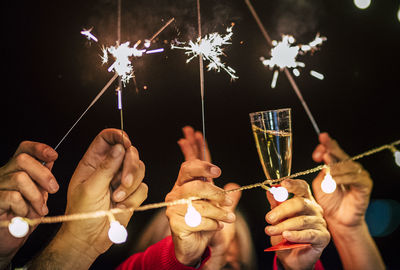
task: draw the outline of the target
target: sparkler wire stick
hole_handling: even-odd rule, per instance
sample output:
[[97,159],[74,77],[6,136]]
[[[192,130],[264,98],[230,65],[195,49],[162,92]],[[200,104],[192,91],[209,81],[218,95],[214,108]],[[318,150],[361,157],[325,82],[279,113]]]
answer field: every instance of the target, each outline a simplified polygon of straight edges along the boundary
[[71,127],[59,142],[54,148],[54,150],[58,150],[57,149],[69,134],[78,123],[81,119],[87,112],[97,101],[104,93],[110,86],[115,80],[118,76],[118,74],[115,74],[107,83],[103,88],[97,95],[85,110]]
[[[204,66],[202,53],[200,51],[199,56],[199,62],[200,82],[201,97],[202,115],[202,125],[203,141],[204,145],[203,154],[203,160],[206,160],[206,143],[205,122],[205,114],[204,93]],[[201,21],[200,4],[200,0],[197,0],[197,4],[198,34],[199,39],[200,41],[202,35],[201,26]]]
[[[302,95],[300,90],[288,69],[285,66],[284,70],[287,77],[293,89],[300,100],[317,134],[318,135],[320,134],[320,130],[309,108]],[[250,2],[250,0],[244,0],[252,14],[260,29],[264,37],[270,46],[272,46],[272,41],[267,32],[261,21],[254,8]]]
[[150,42],[158,36],[165,28],[175,20],[175,18],[171,18],[164,26],[159,29],[160,30],[156,32],[149,40],[149,42]]
[[[118,108],[120,111],[120,119],[121,133],[123,137],[123,132],[124,128],[123,123],[123,115],[122,96],[122,89],[123,89],[121,76],[119,76],[118,79],[118,87],[117,91],[118,97]],[[121,1],[123,0],[118,0],[118,4],[117,25],[117,45],[119,46],[121,42],[121,7],[122,5]]]

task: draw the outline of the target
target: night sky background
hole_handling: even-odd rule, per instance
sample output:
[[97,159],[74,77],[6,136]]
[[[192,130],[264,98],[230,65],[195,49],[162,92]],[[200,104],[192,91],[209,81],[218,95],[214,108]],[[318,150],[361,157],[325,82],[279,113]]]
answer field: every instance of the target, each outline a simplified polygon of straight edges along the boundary
[[[367,10],[358,10],[351,0],[328,1],[308,0],[254,0],[253,4],[272,39],[280,40],[281,34],[293,34],[298,43],[309,43],[318,31],[329,38],[314,55],[307,55],[297,58],[307,64],[299,78],[295,78],[321,130],[329,132],[351,156],[376,147],[400,139],[399,102],[400,23],[396,16],[400,4],[398,0],[374,1]],[[0,95],[0,113],[3,121],[0,136],[1,164],[5,164],[22,140],[34,140],[54,147],[94,97],[113,75],[107,72],[108,65],[101,66],[100,45],[113,46],[117,37],[117,0],[86,1],[5,1],[2,5],[1,27],[2,79]],[[181,128],[187,124],[201,130],[201,108],[198,59],[187,64],[183,50],[171,50],[163,41],[195,39],[197,26],[196,1],[192,0],[122,0],[122,42],[148,38],[173,16],[176,20],[159,37],[151,48],[165,47],[164,53],[143,56],[133,61],[139,93],[131,81],[123,92],[125,128],[146,166],[145,182],[149,187],[149,195],[145,203],[161,202],[173,186],[183,157],[176,142],[182,137]],[[256,111],[292,107],[293,151],[292,174],[316,166],[310,155],[318,142],[316,134],[301,104],[283,73],[280,74],[276,89],[270,87],[273,72],[263,66],[259,60],[260,56],[268,57],[269,48],[244,1],[201,0],[203,34],[214,32],[224,33],[227,26],[234,22],[232,45],[226,47],[223,61],[236,70],[239,79],[232,82],[226,73],[205,72],[205,108],[206,134],[214,164],[219,165],[224,173],[215,183],[220,186],[232,181],[244,186],[264,179],[251,131],[248,113]],[[59,156],[53,171],[61,187],[57,194],[51,196],[48,203],[51,215],[64,214],[68,183],[74,169],[94,137],[104,128],[120,127],[119,113],[116,108],[114,85],[101,98],[76,127],[58,150]],[[395,163],[390,150],[360,160],[375,181],[371,200],[393,200],[399,202],[400,169]],[[264,254],[263,249],[269,246],[269,238],[264,234],[265,216],[269,208],[262,189],[243,192],[240,208],[248,219],[257,252],[259,268],[268,269],[272,267],[272,254]],[[92,269],[105,269],[114,267],[128,257],[141,229],[155,212],[135,213],[128,228],[128,243],[113,247],[95,262]],[[39,226],[15,258],[15,265],[23,265],[45,246],[58,229],[59,224]],[[398,227],[390,234],[374,237],[389,269],[400,269],[397,246],[400,239]],[[332,242],[321,256],[325,269],[339,269],[341,265]],[[92,27],[100,43],[90,42],[80,34],[81,29]],[[322,82],[309,75],[311,68],[326,75]],[[400,218],[392,213],[392,224],[398,224]],[[315,178],[313,174],[303,178],[310,182]]]

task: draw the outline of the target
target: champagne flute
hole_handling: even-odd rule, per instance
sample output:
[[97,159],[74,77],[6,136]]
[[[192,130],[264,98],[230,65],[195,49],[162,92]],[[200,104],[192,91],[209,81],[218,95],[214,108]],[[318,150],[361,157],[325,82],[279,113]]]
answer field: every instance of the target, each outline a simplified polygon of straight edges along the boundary
[[[292,141],[291,118],[291,108],[285,108],[283,109],[273,110],[250,113],[250,119],[258,153],[264,173],[267,179],[276,179],[290,175],[292,158]],[[283,241],[265,250],[266,251],[271,251],[288,249],[311,245],[309,244],[296,244],[283,239]],[[275,200],[282,202],[286,200],[288,195],[287,190],[282,187],[273,187],[269,190],[274,196]]]

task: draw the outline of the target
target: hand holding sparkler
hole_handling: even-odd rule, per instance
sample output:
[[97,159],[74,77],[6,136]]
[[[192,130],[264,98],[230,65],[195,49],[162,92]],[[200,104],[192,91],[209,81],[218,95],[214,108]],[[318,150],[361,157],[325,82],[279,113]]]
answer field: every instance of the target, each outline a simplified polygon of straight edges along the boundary
[[[137,150],[132,146],[127,134],[121,137],[121,130],[108,129],[101,132],[94,140],[80,162],[71,179],[68,190],[66,214],[70,214],[102,210],[107,211],[114,207],[123,208],[137,207],[147,198],[147,187],[142,181],[144,174],[144,164],[139,158]],[[107,250],[112,244],[111,240],[119,243],[127,237],[123,226],[126,226],[133,212],[124,212],[115,217],[109,213],[108,218],[99,218],[68,222],[63,224],[60,230],[50,244],[33,263],[30,269],[51,269],[56,265],[64,269],[87,269],[96,258]]]
[[[321,171],[313,181],[312,185],[316,200],[320,204],[324,211],[324,217],[328,225],[337,249],[341,258],[344,269],[385,269],[383,261],[374,241],[369,233],[365,219],[365,214],[368,206],[373,184],[369,174],[360,163],[353,161],[349,161],[335,166],[330,166],[329,172],[338,186],[332,193],[326,194],[321,186],[326,179],[326,171]],[[340,161],[346,160],[350,157],[340,148],[339,144],[326,133],[320,133],[319,138],[320,143],[315,149],[312,156],[315,162],[323,162],[328,165]]]
[[[0,168],[0,220],[10,220],[16,216],[30,218],[37,218],[42,217],[48,214],[47,202],[48,194],[57,192],[59,188],[58,184],[54,176],[51,172],[52,167],[58,155],[52,148],[44,144],[30,141],[25,141],[20,144],[15,153],[8,163]],[[22,234],[20,238],[16,238],[10,234],[6,228],[0,228],[0,269],[5,268],[12,258],[36,227],[29,229]],[[46,166],[43,166],[40,161],[46,162]]]
[[169,220],[175,251],[176,258],[183,264],[189,266],[194,266],[201,258],[215,233],[224,227],[222,222],[231,223],[235,221],[235,216],[231,210],[224,209],[224,206],[231,206],[232,202],[227,195],[220,192],[224,190],[217,187],[210,182],[203,181],[202,178],[217,178],[221,173],[220,169],[208,162],[197,160],[188,161],[183,163],[180,170],[177,180],[172,190],[166,197],[166,202],[172,201],[178,199],[207,196],[207,200],[201,200],[193,201],[189,206],[185,205],[178,205],[168,206],[166,213]]

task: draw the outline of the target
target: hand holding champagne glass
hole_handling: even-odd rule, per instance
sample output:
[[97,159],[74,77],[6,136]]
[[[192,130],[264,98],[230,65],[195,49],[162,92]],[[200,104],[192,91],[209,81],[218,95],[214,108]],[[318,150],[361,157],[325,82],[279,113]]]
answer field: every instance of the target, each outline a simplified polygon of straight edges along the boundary
[[[291,108],[274,110],[250,113],[250,119],[257,149],[264,172],[267,179],[276,179],[290,175],[292,156],[292,141],[291,118]],[[288,197],[288,192],[284,187],[278,186],[269,189],[276,201],[281,202],[285,201]],[[281,243],[280,243],[264,251],[269,251],[287,249],[309,245],[310,244],[294,244],[284,239]]]

